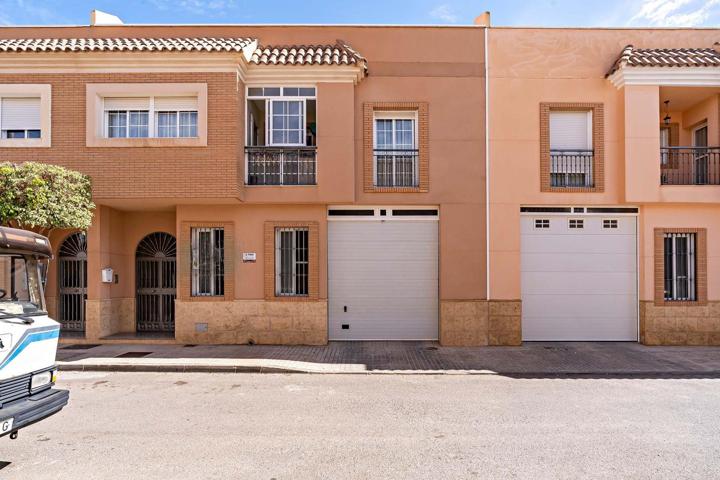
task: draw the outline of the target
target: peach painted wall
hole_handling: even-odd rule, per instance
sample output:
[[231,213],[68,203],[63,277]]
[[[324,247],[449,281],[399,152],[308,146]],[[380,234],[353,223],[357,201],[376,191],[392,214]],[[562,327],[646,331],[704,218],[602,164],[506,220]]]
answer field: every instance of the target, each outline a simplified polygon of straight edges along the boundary
[[661,205],[649,205],[642,207],[639,226],[641,279],[640,280],[640,300],[654,300],[653,276],[654,272],[654,245],[653,232],[655,228],[695,228],[699,227],[707,229],[707,249],[708,261],[707,268],[708,278],[707,282],[708,294],[708,300],[715,301],[720,300],[720,244],[717,240],[720,236],[720,206],[714,205]]
[[[625,45],[631,44],[643,48],[711,47],[716,40],[715,30],[669,29],[566,29],[490,28],[489,33],[490,198],[491,224],[490,255],[491,299],[520,299],[520,250],[519,210],[521,205],[617,205],[632,202],[686,199],[690,201],[720,201],[720,195],[693,187],[663,187],[663,198],[659,192],[659,96],[657,87],[627,87],[617,90],[604,76]],[[541,193],[539,174],[539,106],[540,102],[599,102],[604,104],[605,191],[601,193]]]
[[[264,221],[319,221],[320,271],[319,299],[327,299],[327,235],[326,208],[322,205],[249,205],[240,207],[226,206],[209,207],[199,206],[179,206],[177,210],[177,227],[179,231],[182,222],[234,222],[234,246],[235,299],[264,299]],[[257,262],[242,263],[242,252],[254,252],[257,256]]]

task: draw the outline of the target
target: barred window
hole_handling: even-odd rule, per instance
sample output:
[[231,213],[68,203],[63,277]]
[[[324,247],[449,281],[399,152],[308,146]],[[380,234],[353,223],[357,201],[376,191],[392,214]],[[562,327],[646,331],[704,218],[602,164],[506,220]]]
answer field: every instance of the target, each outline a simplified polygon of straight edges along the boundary
[[309,291],[308,283],[309,273],[309,228],[277,228],[275,241],[276,291],[276,296],[307,296]]
[[224,228],[191,228],[192,264],[192,273],[191,292],[192,296],[224,296]]
[[665,233],[664,238],[664,297],[666,301],[695,301],[697,297],[696,288],[696,259],[695,255],[696,247],[696,233]]

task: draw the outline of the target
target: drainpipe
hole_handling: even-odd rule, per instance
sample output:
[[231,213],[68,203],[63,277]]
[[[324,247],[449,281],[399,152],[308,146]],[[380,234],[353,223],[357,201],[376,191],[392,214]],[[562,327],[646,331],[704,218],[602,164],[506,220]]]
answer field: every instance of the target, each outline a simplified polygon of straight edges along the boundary
[[490,196],[490,146],[489,137],[490,127],[489,116],[490,108],[489,85],[489,56],[488,33],[491,23],[490,12],[487,11],[475,18],[474,24],[484,28],[484,70],[485,104],[485,186],[486,212],[486,301],[490,301],[491,288],[490,281],[490,268],[491,264],[490,259]]

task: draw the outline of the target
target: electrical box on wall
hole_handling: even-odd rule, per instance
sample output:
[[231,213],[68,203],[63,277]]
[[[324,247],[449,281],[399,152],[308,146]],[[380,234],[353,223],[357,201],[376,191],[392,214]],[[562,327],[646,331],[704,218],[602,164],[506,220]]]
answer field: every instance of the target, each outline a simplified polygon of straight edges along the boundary
[[102,283],[113,283],[114,279],[114,273],[113,269],[108,267],[101,270],[101,279]]

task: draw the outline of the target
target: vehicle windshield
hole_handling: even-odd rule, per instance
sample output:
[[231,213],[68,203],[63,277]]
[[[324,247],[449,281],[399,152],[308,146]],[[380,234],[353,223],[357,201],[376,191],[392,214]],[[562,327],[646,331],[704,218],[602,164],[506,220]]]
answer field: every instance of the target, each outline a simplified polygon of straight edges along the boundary
[[42,288],[40,280],[40,270],[38,260],[32,257],[15,255],[0,255],[0,316],[15,315],[30,315],[43,312],[45,308],[42,293]]

